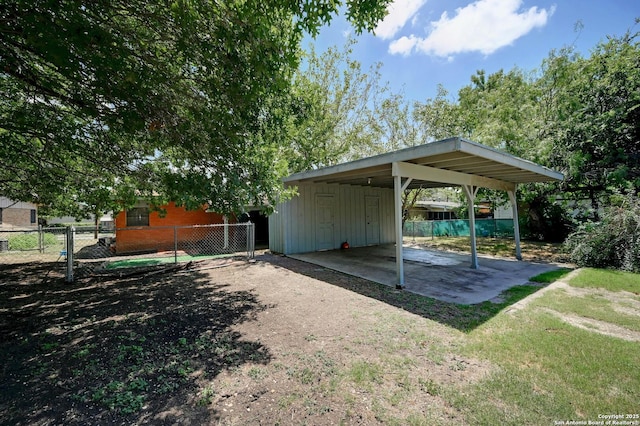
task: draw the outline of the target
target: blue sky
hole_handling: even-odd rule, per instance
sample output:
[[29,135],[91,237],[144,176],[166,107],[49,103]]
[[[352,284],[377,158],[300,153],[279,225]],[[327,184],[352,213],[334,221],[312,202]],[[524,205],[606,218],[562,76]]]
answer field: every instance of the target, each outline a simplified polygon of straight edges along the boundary
[[[538,68],[551,50],[573,45],[586,57],[590,50],[608,35],[623,35],[629,27],[640,32],[640,24],[635,26],[635,18],[640,16],[640,0],[395,0],[390,7],[390,14],[377,26],[376,35],[364,34],[356,37],[358,42],[353,48],[352,58],[361,62],[366,71],[372,63],[382,62],[382,81],[388,81],[393,92],[403,92],[408,100],[422,101],[435,96],[438,84],[442,84],[454,100],[458,90],[470,82],[470,76],[482,68],[489,74],[502,69],[506,71],[516,67],[529,71]],[[316,39],[306,38],[303,43],[305,50],[312,42],[317,52],[322,52],[332,45],[343,46],[352,29],[343,18],[337,17],[330,25],[323,28]],[[575,32],[576,22],[582,22],[582,31]]]

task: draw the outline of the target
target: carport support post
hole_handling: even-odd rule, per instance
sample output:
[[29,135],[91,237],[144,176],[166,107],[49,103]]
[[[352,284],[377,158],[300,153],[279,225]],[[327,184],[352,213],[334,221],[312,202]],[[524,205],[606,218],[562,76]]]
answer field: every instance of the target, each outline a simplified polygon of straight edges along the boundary
[[397,283],[396,288],[401,288],[404,284],[403,255],[402,250],[402,202],[401,198],[402,194],[402,187],[401,176],[394,176],[394,203],[395,211],[396,245],[396,263]]
[[463,185],[462,187],[468,201],[468,208],[469,222],[471,245],[471,269],[479,269],[478,262],[476,243],[475,218],[475,214],[474,207],[475,199],[478,189],[479,188],[472,185]]
[[403,239],[402,218],[403,214],[402,209],[402,195],[412,180],[412,178],[408,178],[403,185],[401,175],[394,175],[394,197],[396,240],[396,261],[397,281],[396,288],[400,289],[404,284],[403,253]]
[[516,193],[516,187],[515,189],[507,191],[510,201],[512,209],[513,220],[514,232],[515,243],[516,257],[517,260],[522,260],[520,240],[519,220]]

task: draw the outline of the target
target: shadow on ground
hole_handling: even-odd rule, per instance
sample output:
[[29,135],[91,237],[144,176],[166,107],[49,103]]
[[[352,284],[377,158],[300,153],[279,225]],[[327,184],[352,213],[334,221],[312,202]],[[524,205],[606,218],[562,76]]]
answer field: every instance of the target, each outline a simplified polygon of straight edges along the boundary
[[258,259],[289,270],[354,292],[380,301],[428,319],[436,321],[464,332],[469,332],[493,317],[505,308],[530,295],[539,290],[541,286],[536,284],[516,286],[502,293],[499,302],[486,301],[482,303],[470,305],[465,305],[441,301],[436,299],[401,290],[397,290],[389,286],[377,283],[322,267],[314,264],[282,256],[266,253],[258,257]]
[[176,423],[188,418],[201,423],[215,422],[217,414],[207,406],[212,394],[201,386],[200,381],[210,380],[225,369],[234,368],[246,363],[267,363],[271,358],[270,351],[257,341],[248,341],[232,330],[232,326],[254,318],[264,307],[251,292],[231,290],[223,284],[211,282],[210,277],[198,271],[155,275],[151,277],[110,278],[105,276],[83,279],[73,284],[64,284],[61,263],[0,265],[0,417],[4,424],[101,424]]

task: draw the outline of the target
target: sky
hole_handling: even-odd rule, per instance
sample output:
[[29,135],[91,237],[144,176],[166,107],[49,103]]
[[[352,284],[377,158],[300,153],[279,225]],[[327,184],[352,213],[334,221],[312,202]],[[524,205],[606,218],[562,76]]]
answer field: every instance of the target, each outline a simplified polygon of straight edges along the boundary
[[[388,82],[393,92],[402,92],[409,101],[423,101],[436,96],[439,83],[447,90],[452,100],[456,100],[458,90],[470,83],[470,77],[482,68],[488,75],[502,69],[507,71],[517,67],[525,71],[538,69],[551,50],[573,45],[584,56],[589,56],[591,50],[608,35],[621,36],[629,29],[640,31],[640,24],[635,24],[635,18],[640,18],[640,0],[395,0],[388,9],[390,13],[376,28],[375,35],[368,33],[357,36],[348,22],[342,17],[335,18],[329,26],[323,27],[315,39],[308,37],[302,43],[306,50],[312,43],[319,54],[332,46],[342,47],[349,36],[356,37],[357,43],[353,48],[352,59],[358,60],[365,71],[375,63],[382,62],[382,82]],[[581,30],[575,30],[578,23]]]

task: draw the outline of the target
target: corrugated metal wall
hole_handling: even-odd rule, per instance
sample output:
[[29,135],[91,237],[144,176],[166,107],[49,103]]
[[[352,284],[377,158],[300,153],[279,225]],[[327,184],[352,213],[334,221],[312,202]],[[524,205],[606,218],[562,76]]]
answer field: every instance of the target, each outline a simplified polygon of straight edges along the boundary
[[393,196],[393,190],[389,189],[333,184],[306,184],[298,186],[298,195],[288,202],[279,204],[276,209],[277,212],[270,216],[269,223],[269,246],[272,251],[288,254],[316,251],[319,247],[317,202],[318,196],[333,196],[333,231],[331,236],[333,247],[337,249],[343,241],[348,241],[351,246],[355,247],[367,245],[365,197],[374,197],[379,199],[379,208],[380,244],[391,243],[395,242],[394,227]]

